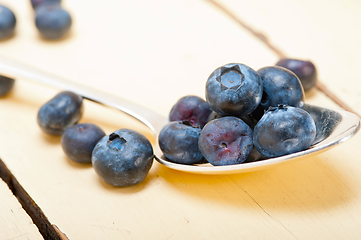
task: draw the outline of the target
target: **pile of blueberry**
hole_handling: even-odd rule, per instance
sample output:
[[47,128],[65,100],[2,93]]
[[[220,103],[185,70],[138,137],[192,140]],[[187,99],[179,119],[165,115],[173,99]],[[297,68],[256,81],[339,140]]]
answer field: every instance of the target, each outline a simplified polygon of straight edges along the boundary
[[[171,161],[183,164],[211,163],[213,165],[231,165],[284,155],[308,148],[314,140],[316,131],[314,122],[310,115],[302,109],[304,102],[303,77],[298,78],[294,73],[283,67],[276,66],[266,67],[256,71],[243,64],[227,64],[215,70],[210,76],[206,85],[206,101],[196,96],[186,96],[180,99],[172,108],[169,115],[169,122],[161,131],[159,135],[159,144],[165,156]],[[154,156],[152,147],[148,139],[140,133],[130,129],[119,129],[107,135],[97,126],[91,123],[78,123],[82,116],[84,110],[82,97],[70,91],[62,91],[47,102],[39,109],[37,117],[38,124],[45,133],[53,135],[61,135],[61,145],[64,152],[72,161],[84,164],[91,163],[96,172],[102,180],[114,186],[128,187],[139,183],[145,179],[152,165]],[[308,62],[302,61],[301,68],[308,66]],[[309,80],[309,72],[304,77]],[[295,60],[290,58],[286,62]]]
[[[31,0],[31,4],[35,12],[35,24],[41,36],[46,39],[53,40],[59,39],[66,35],[69,31],[72,24],[72,20],[71,16],[68,11],[62,8],[61,4],[61,0]],[[0,40],[7,39],[13,36],[15,31],[16,23],[16,18],[14,12],[9,8],[3,5],[0,5]]]
[[102,129],[91,123],[78,123],[82,116],[83,112],[83,98],[75,93],[68,91],[64,91],[59,93],[43,105],[38,111],[37,120],[39,126],[45,133],[53,135],[61,135],[61,145],[64,152],[69,158],[75,162],[82,163],[91,163],[96,172],[102,180],[114,186],[118,186],[125,187],[137,184],[144,180],[152,165],[153,161],[153,149],[148,139],[141,134],[130,129],[120,129],[106,135]]
[[205,91],[206,100],[196,96],[186,96],[178,100],[171,110],[169,116],[169,123],[164,126],[159,135],[159,145],[166,158],[173,162],[183,164],[196,164],[208,162],[215,166],[232,165],[286,155],[306,149],[313,143],[316,133],[315,123],[310,114],[303,110],[305,94],[304,89],[308,90],[315,84],[317,76],[315,67],[311,62],[292,59],[282,59],[274,66],[264,67],[256,71],[246,65],[238,63],[227,64],[218,68],[212,72],[207,81]]

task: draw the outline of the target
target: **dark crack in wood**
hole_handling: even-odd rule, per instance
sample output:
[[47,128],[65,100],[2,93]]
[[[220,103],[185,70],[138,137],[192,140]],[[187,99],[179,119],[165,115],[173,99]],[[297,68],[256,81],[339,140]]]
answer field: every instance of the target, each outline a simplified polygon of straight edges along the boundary
[[[215,0],[207,0],[208,2],[212,4],[220,10],[239,25],[240,26],[248,31],[262,42],[269,48],[273,51],[281,58],[285,58],[288,56],[282,52],[279,48],[272,44],[270,40],[267,38],[265,34],[255,30],[255,29],[247,24],[235,14],[232,12],[227,8]],[[355,114],[361,118],[360,114],[357,113],[343,101],[328,89],[323,83],[318,80],[316,83],[316,87],[328,97],[332,100],[338,105],[347,111],[351,112]]]
[[36,225],[43,238],[47,240],[68,240],[64,234],[60,232],[60,231],[56,226],[51,224],[43,212],[40,208],[29,195],[17,180],[7,167],[4,162],[0,159],[0,178],[6,183],[13,194],[18,200],[22,206],[22,207],[30,217],[35,225]]

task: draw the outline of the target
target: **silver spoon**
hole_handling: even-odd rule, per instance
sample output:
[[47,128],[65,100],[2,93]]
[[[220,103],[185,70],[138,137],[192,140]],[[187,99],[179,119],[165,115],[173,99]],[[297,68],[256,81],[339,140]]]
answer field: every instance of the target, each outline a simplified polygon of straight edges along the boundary
[[331,148],[349,139],[359,131],[360,127],[360,120],[358,116],[352,113],[342,110],[330,109],[306,104],[304,109],[309,112],[315,121],[317,130],[316,138],[311,147],[306,150],[280,157],[236,165],[220,166],[212,166],[211,164],[185,165],[171,162],[164,157],[158,145],[158,134],[163,126],[168,122],[167,118],[148,109],[116,96],[73,82],[54,76],[5,58],[0,57],[0,74],[12,78],[23,78],[59,88],[64,90],[68,90],[78,94],[89,100],[108,106],[115,108],[124,112],[138,120],[147,126],[154,133],[156,140],[154,147],[155,159],[160,163],[170,168],[186,172],[202,174],[230,174],[255,171],[278,164],[288,162],[308,156],[318,154]]

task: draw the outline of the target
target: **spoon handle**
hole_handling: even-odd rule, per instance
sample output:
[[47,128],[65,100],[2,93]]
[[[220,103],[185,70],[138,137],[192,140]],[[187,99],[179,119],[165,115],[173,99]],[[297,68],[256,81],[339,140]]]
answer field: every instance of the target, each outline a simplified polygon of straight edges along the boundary
[[48,73],[43,72],[34,68],[5,58],[0,55],[0,74],[12,78],[22,78],[38,82],[65,90],[71,91],[82,96],[86,99],[108,106],[113,107],[135,118],[144,124],[156,134],[158,133],[167,121],[167,119],[159,114],[139,105],[136,104],[122,98],[109,93],[103,92],[81,84],[58,77]]

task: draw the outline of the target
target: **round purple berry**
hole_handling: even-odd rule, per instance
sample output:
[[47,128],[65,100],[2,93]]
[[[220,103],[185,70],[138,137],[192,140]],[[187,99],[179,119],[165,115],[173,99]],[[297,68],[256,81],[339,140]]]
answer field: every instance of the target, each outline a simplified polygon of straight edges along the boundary
[[37,117],[37,122],[41,129],[46,133],[53,135],[62,135],[65,129],[77,123],[80,119],[83,113],[83,98],[75,93],[68,91],[62,91],[55,96],[43,105],[39,110]]
[[190,122],[192,126],[198,127],[202,128],[207,122],[209,116],[212,111],[209,106],[207,102],[203,99],[197,96],[190,95],[180,98],[172,108],[169,114],[169,121],[186,121]]
[[263,67],[257,71],[262,81],[263,85],[263,92],[262,99],[259,105],[266,111],[270,106],[275,107],[281,104],[302,108],[303,108],[304,104],[304,91],[301,83],[297,76],[292,72],[285,68],[277,66],[271,66],[267,67]]
[[114,186],[125,187],[135,185],[141,183],[146,177],[152,165],[154,156],[151,144],[147,138],[142,134],[130,129],[119,129],[108,135],[107,135],[100,139],[94,148],[92,154],[92,164],[95,171],[103,181]]
[[223,116],[243,116],[252,112],[258,105],[261,100],[263,88],[262,87],[262,83],[259,76],[255,70],[243,64],[235,63],[230,64],[218,68],[212,72],[206,83],[206,100],[213,111],[214,111]]
[[280,66],[288,69],[297,75],[298,79],[299,78],[304,89],[304,91],[308,91],[309,90],[316,84],[317,78],[317,73],[315,65],[310,61],[307,61],[296,59],[283,58],[276,63],[276,66]]
[[64,152],[69,158],[75,162],[82,163],[91,163],[91,158],[92,152],[96,144],[101,138],[105,136],[105,134],[103,130],[97,126],[93,124],[89,123],[83,123],[81,124],[76,124],[73,126],[66,129],[61,138],[61,145]]
[[67,11],[57,4],[41,4],[36,8],[35,15],[35,23],[38,30],[42,37],[46,39],[54,40],[59,39],[64,36],[68,33],[72,24],[72,19],[68,11]]
[[271,107],[260,120],[255,127],[254,132],[254,145],[260,153],[267,157],[276,157],[297,152],[308,148],[314,141],[316,134],[316,125],[311,115],[304,110],[296,107],[281,105],[277,107]]
[[12,10],[5,6],[1,5],[0,6],[0,39],[6,39],[10,37],[14,34],[15,27],[16,25],[16,18]]
[[176,122],[170,122],[163,127],[159,134],[158,140],[160,148],[165,156],[171,161],[176,163],[185,164],[193,164],[198,163],[204,158],[198,146],[198,140],[201,130],[199,127],[195,127],[191,125],[188,121],[178,121]]
[[214,166],[231,165],[243,163],[247,158],[253,147],[253,136],[251,128],[243,121],[236,117],[230,116],[213,120],[206,124],[201,132],[198,143],[200,149],[205,158]]

